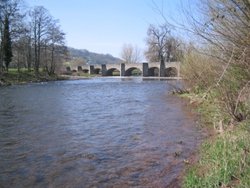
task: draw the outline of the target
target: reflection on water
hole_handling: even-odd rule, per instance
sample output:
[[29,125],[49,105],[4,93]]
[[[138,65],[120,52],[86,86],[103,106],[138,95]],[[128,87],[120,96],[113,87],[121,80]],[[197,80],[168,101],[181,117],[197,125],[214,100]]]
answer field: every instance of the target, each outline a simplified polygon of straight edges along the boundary
[[165,187],[175,179],[184,167],[183,160],[188,158],[197,145],[200,133],[194,127],[191,117],[185,113],[180,102],[167,94],[169,89],[169,81],[143,81],[139,79],[126,80],[114,79],[91,79],[86,80],[55,82],[0,88],[0,187],[129,187],[133,186],[144,187]]

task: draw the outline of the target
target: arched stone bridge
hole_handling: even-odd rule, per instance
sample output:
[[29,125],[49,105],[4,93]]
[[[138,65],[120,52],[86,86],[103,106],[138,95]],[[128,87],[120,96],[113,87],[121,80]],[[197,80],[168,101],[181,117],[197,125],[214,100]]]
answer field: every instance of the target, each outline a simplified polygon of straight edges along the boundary
[[167,62],[166,61],[165,66],[161,66],[159,62],[155,62],[151,63],[135,63],[127,64],[123,63],[119,64],[114,64],[90,65],[78,66],[77,69],[78,71],[82,71],[86,73],[93,74],[100,74],[103,76],[113,76],[114,72],[116,72],[121,76],[132,76],[134,71],[136,70],[136,73],[142,75],[143,77],[147,77],[152,76],[152,77],[156,76],[165,77],[179,77],[180,75],[180,62]]

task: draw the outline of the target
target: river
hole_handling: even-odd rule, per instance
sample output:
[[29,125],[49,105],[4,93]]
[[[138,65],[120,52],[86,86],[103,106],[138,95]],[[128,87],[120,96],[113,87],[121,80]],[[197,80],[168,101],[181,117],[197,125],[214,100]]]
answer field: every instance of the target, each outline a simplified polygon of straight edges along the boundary
[[183,161],[187,159],[194,152],[201,140],[201,132],[195,127],[193,118],[184,106],[182,102],[169,94],[173,81],[162,81],[150,80],[144,81],[140,78],[128,79],[97,78],[84,80],[64,81],[11,86],[0,88],[0,187],[119,187],[167,187],[175,181],[182,171],[185,165]]

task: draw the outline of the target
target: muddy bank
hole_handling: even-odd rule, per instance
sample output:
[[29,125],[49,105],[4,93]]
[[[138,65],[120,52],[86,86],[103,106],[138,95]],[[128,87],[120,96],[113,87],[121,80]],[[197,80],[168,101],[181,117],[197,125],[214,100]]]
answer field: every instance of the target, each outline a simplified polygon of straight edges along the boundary
[[[185,123],[191,123],[193,127],[195,127],[198,129],[200,134],[197,138],[197,144],[195,149],[191,152],[189,154],[186,158],[179,162],[182,163],[182,170],[175,179],[174,179],[165,187],[172,188],[181,188],[183,184],[184,177],[186,176],[187,170],[198,162],[200,155],[199,157],[199,152],[201,144],[209,137],[213,135],[215,133],[209,129],[202,127],[200,123],[200,116],[195,109],[197,108],[197,104],[193,102],[186,98],[181,97],[179,94],[173,94],[172,97],[174,101],[181,104],[181,107],[185,115],[189,120],[189,121]],[[186,124],[185,124],[184,126],[190,126]],[[174,157],[179,157],[178,155]],[[184,144],[186,143],[181,143]]]

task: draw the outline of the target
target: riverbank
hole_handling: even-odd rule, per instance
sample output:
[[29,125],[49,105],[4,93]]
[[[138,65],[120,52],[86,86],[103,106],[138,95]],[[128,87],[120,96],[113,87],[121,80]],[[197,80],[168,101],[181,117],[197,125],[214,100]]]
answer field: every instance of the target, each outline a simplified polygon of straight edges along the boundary
[[183,94],[180,96],[189,99],[190,105],[198,114],[201,126],[207,130],[209,136],[202,144],[198,152],[198,159],[195,163],[188,166],[186,173],[183,178],[183,188],[204,187],[250,187],[250,136],[249,138],[250,131],[249,124],[250,126],[250,121],[246,120],[241,122],[235,122],[228,118],[228,117],[219,106],[219,103],[208,98],[206,99],[201,96],[203,95]]
[[[60,81],[58,80],[78,80],[94,78],[99,77],[103,77],[99,75],[91,75],[84,73],[80,73],[82,74],[77,73],[69,75],[65,74],[61,75],[59,74],[49,75],[45,72],[41,71],[37,77],[34,72],[35,71],[26,71],[28,70],[18,72],[16,69],[11,69],[7,72],[3,72],[5,73],[0,74],[0,86],[6,86],[16,84],[21,84],[37,82]],[[106,76],[103,78],[117,78],[121,79],[126,78],[140,78],[143,80],[182,80],[182,78],[180,77],[140,77],[116,76],[112,76],[108,77]]]
[[58,81],[56,80],[66,80],[70,79],[68,77],[55,74],[53,75],[48,75],[48,74],[44,72],[40,72],[38,76],[35,75],[34,71],[22,71],[18,72],[15,70],[10,70],[10,71],[0,74],[0,86],[6,86],[16,84],[21,84],[37,82]]

